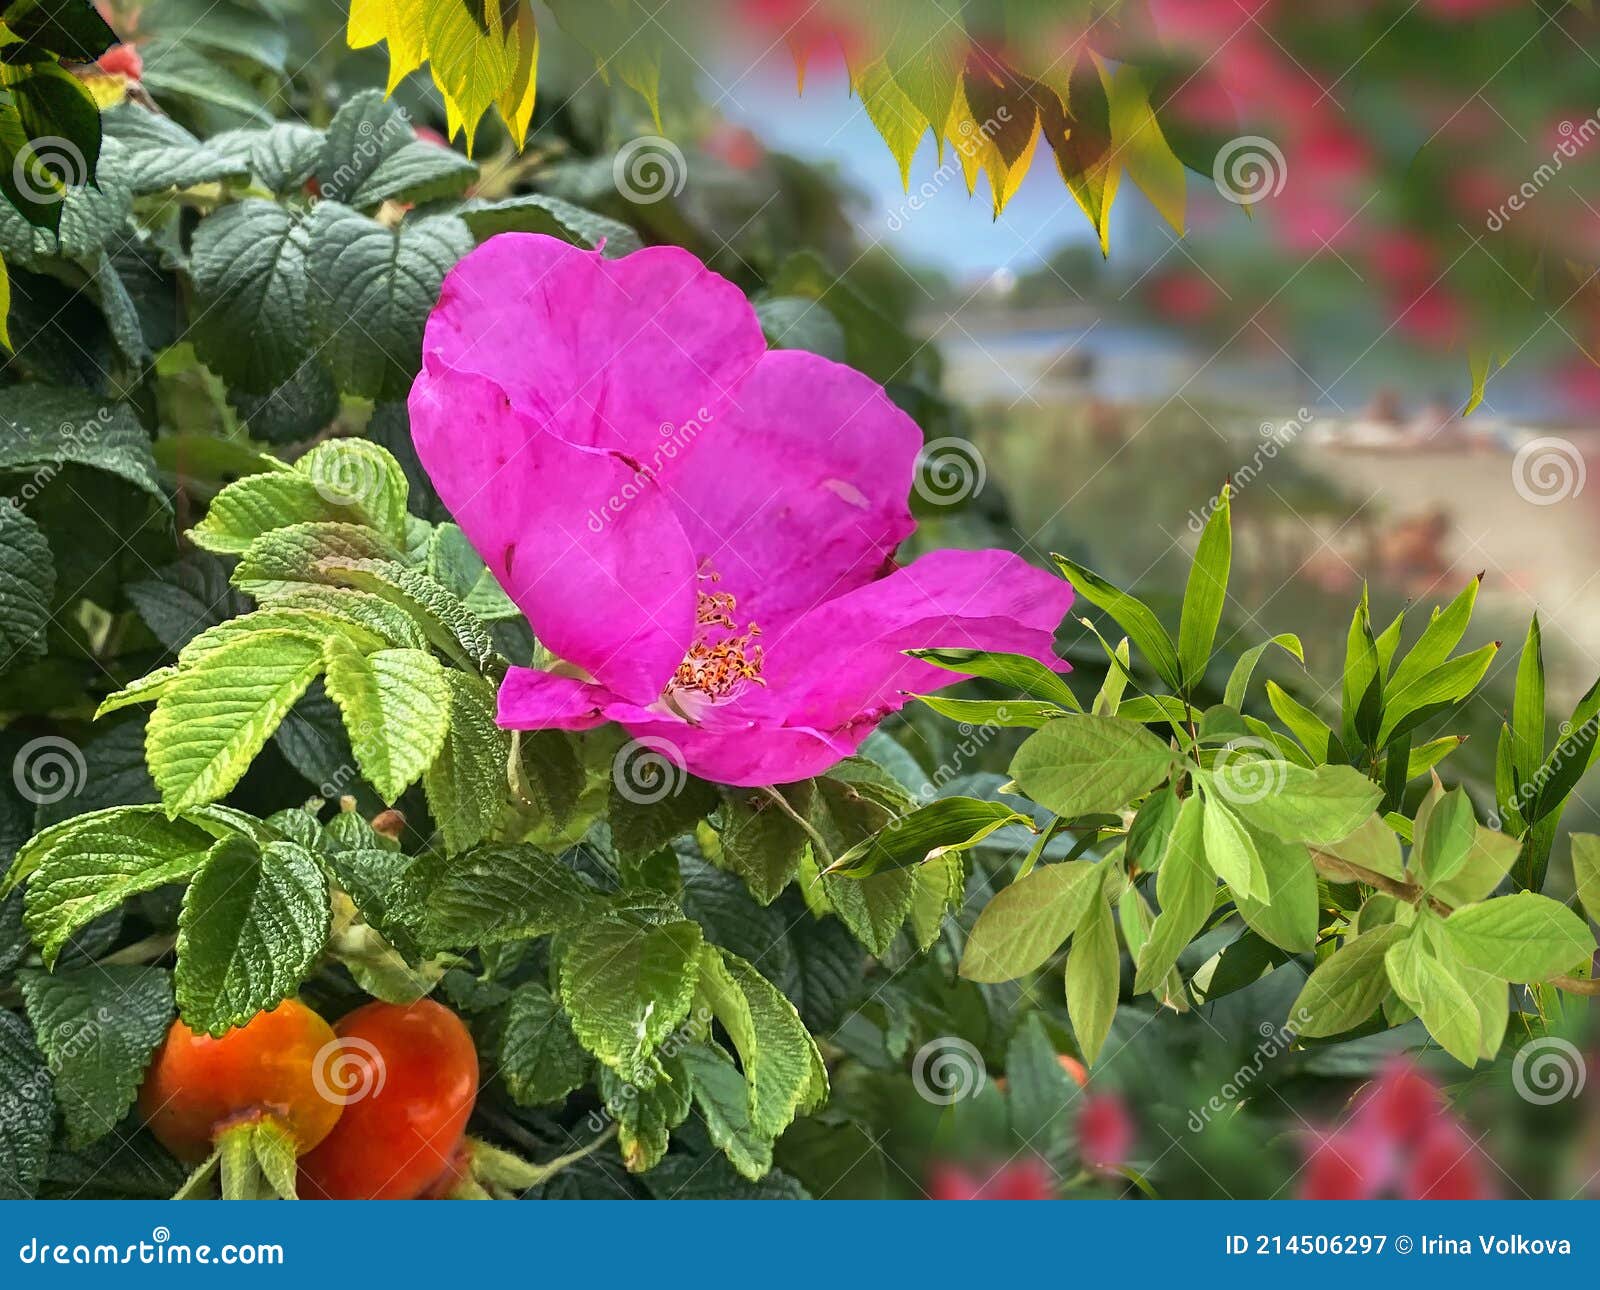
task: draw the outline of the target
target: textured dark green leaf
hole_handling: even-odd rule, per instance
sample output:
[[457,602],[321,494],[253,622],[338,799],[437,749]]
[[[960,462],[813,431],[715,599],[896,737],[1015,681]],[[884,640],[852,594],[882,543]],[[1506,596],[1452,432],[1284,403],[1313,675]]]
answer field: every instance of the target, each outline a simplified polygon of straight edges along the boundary
[[490,845],[436,863],[422,898],[426,908],[426,939],[437,948],[493,944],[536,937],[590,920],[603,911],[603,901],[578,875],[559,860],[526,845]]
[[564,939],[559,965],[560,997],[578,1038],[589,1051],[614,1070],[632,1079],[657,1046],[688,1016],[698,977],[702,937],[699,925],[684,920],[649,926],[622,919],[599,919],[578,927]]
[[112,1131],[132,1104],[152,1053],[165,1035],[174,1012],[171,981],[166,971],[151,967],[97,965],[52,975],[37,971],[21,974],[20,981],[28,1015],[52,1071],[55,1097],[66,1125],[69,1145],[80,1148]]
[[19,508],[11,505],[0,505],[0,673],[24,657],[42,657],[46,651],[45,630],[55,586],[55,568],[49,545],[42,530]]
[[514,1100],[525,1107],[562,1102],[568,1093],[584,1084],[590,1063],[554,997],[541,985],[530,983],[517,988],[503,1007],[498,1026],[499,1074]]
[[34,1196],[47,1161],[55,1114],[52,1099],[52,1084],[49,1069],[25,1022],[12,1012],[0,1010],[0,1199],[22,1199]]
[[215,1036],[276,1005],[297,990],[323,949],[331,926],[328,889],[320,867],[307,850],[290,842],[274,842],[260,848],[238,837],[216,844],[186,891],[180,918],[175,985],[179,1013],[192,1028]]
[[404,398],[420,366],[423,325],[438,296],[445,273],[473,247],[472,234],[461,220],[448,216],[424,219],[391,229],[337,202],[322,202],[312,216],[310,244],[311,310],[323,359],[343,392],[379,400]]

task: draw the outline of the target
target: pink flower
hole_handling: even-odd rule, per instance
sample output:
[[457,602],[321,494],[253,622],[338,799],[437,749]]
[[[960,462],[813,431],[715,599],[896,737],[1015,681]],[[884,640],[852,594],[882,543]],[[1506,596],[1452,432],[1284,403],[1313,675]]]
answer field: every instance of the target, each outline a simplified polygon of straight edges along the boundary
[[1436,1123],[1423,1140],[1405,1170],[1401,1186],[1402,1195],[1408,1199],[1431,1200],[1455,1200],[1488,1199],[1493,1196],[1482,1157],[1474,1143],[1458,1125],[1447,1121]]
[[1387,1183],[1393,1167],[1392,1153],[1378,1135],[1357,1127],[1336,1133],[1312,1135],[1305,1167],[1301,1176],[1300,1193],[1302,1199],[1327,1200],[1369,1199],[1377,1196]]
[[1111,1092],[1087,1094],[1083,1099],[1077,1119],[1080,1154],[1085,1162],[1097,1168],[1116,1170],[1125,1165],[1135,1137],[1135,1125],[1122,1096]]
[[929,1188],[930,1200],[1048,1200],[1056,1198],[1055,1180],[1049,1168],[1043,1161],[1031,1157],[998,1167],[986,1174],[972,1172],[960,1166],[948,1163],[935,1164],[931,1170]]
[[860,372],[803,351],[767,351],[757,318],[740,290],[681,249],[657,246],[614,261],[541,235],[507,234],[489,240],[450,271],[426,329],[422,370],[409,397],[418,454],[446,505],[557,662],[544,669],[512,668],[499,691],[499,720],[506,728],[583,730],[614,720],[640,740],[665,741],[687,771],[739,786],[789,782],[819,774],[855,751],[887,713],[960,677],[905,656],[914,647],[972,648],[1025,654],[1063,671],[1051,641],[1073,598],[1069,585],[1004,551],[937,551],[898,569],[892,555],[915,527],[907,503],[922,440],[918,427]]

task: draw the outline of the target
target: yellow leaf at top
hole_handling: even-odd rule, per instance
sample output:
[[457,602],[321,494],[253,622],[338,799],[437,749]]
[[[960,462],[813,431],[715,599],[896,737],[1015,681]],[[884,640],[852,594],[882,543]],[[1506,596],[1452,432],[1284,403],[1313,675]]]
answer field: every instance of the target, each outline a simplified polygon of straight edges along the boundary
[[535,107],[539,50],[538,32],[533,13],[525,7],[519,11],[515,33],[518,44],[518,65],[512,81],[498,97],[496,104],[519,149],[524,145]]
[[873,125],[889,147],[899,166],[904,186],[909,190],[912,161],[930,123],[896,82],[884,60],[880,58],[851,71],[853,84]]
[[[453,109],[452,134],[457,123],[464,132],[469,155],[481,117],[515,81],[520,61],[518,28],[504,29],[499,0],[471,0],[471,7],[458,0],[429,0],[424,9],[424,35],[433,78]],[[474,9],[482,17],[483,27],[474,19]]]
[[386,92],[391,94],[403,79],[422,65],[428,56],[424,27],[424,12],[430,0],[352,0],[347,30],[347,41],[352,48],[365,48],[383,42],[387,43],[390,61]]
[[1163,134],[1150,103],[1148,90],[1138,70],[1125,63],[1112,74],[1102,62],[1099,66],[1106,85],[1115,160],[1181,237],[1185,232],[1186,182],[1185,169]]
[[11,299],[11,288],[8,269],[2,257],[0,260],[0,343],[8,350],[13,347],[9,333],[9,314]]

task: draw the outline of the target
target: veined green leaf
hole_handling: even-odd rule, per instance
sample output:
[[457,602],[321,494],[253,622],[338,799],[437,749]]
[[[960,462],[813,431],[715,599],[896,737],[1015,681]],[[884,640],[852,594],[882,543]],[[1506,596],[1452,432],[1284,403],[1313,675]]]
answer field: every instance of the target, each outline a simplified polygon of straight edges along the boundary
[[892,821],[885,829],[851,848],[823,872],[862,878],[884,870],[917,866],[939,854],[961,851],[976,844],[1004,825],[1019,824],[1032,828],[1032,819],[1001,803],[960,797],[938,799]]
[[1009,773],[1034,800],[1064,818],[1119,810],[1169,776],[1176,756],[1165,743],[1138,724],[1109,716],[1081,715],[1054,722],[1035,733],[1022,745],[1012,762]]
[[342,636],[331,636],[322,644],[328,694],[340,708],[352,748],[363,773],[386,803],[392,803],[433,764],[443,747],[450,726],[451,694],[443,667],[431,653],[408,649],[384,649],[365,654]]
[[1586,963],[1596,950],[1595,937],[1582,918],[1558,902],[1538,894],[1526,891],[1459,908],[1443,923],[1450,944],[1465,964],[1503,980],[1539,981]]
[[1226,598],[1231,565],[1231,538],[1230,487],[1225,483],[1219,491],[1216,504],[1206,523],[1189,573],[1179,626],[1178,651],[1181,675],[1188,694],[1202,682],[1209,661]]
[[1116,588],[1102,578],[1065,556],[1053,553],[1052,557],[1074,587],[1085,599],[1111,616],[1144,654],[1163,681],[1175,689],[1182,689],[1182,677],[1178,656],[1170,638],[1152,611],[1138,599]]
[[1314,969],[1290,1011],[1290,1024],[1302,1037],[1321,1037],[1339,1034],[1357,1027],[1375,1012],[1390,988],[1385,968],[1385,954],[1407,931],[1397,924],[1387,923],[1350,939]]
[[999,982],[1020,978],[1040,966],[1075,932],[1093,903],[1102,899],[1104,872],[1091,862],[1081,860],[1043,866],[999,891],[978,917],[969,936],[960,967],[961,976],[978,982]]

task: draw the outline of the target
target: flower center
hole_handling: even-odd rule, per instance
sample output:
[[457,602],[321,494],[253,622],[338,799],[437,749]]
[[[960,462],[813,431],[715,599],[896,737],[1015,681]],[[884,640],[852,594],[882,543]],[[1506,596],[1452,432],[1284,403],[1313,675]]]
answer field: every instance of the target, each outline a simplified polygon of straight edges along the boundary
[[[762,686],[763,649],[755,640],[762,632],[755,622],[740,624],[735,616],[738,603],[733,595],[711,589],[697,589],[696,637],[667,687],[672,698],[715,702],[731,698],[750,683]],[[721,578],[708,564],[700,569],[699,578],[707,587],[714,588]]]

